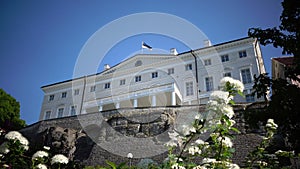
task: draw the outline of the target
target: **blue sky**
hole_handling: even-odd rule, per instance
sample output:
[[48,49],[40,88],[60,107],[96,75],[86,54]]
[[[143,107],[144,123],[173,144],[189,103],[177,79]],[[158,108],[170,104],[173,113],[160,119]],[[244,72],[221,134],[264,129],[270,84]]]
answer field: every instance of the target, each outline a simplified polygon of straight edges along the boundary
[[[0,87],[17,99],[21,105],[21,118],[25,120],[28,125],[38,121],[43,95],[41,86],[70,79],[72,78],[75,65],[81,50],[91,36],[99,29],[117,19],[132,14],[146,12],[157,12],[170,14],[180,17],[193,24],[199,29],[215,44],[246,37],[248,29],[252,27],[266,28],[280,25],[279,17],[282,10],[280,0],[223,0],[189,0],[185,1],[163,0],[158,1],[134,0],[113,0],[109,1],[95,0],[88,1],[78,0],[43,0],[29,0],[25,1],[17,0],[1,0],[0,6]],[[165,36],[152,34],[141,34],[126,39],[116,44],[104,57],[103,63],[99,64],[99,68],[103,67],[104,62],[113,66],[141,49],[141,40],[155,48],[167,50],[175,46],[180,54],[191,49],[174,39]],[[270,47],[262,47],[262,52],[267,70],[270,73],[270,57],[281,56],[281,50]]]

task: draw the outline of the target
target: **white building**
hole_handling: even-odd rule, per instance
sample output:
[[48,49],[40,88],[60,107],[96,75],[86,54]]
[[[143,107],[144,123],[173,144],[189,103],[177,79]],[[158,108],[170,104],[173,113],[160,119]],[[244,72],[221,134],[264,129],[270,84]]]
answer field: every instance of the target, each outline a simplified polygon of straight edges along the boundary
[[253,83],[253,74],[265,73],[265,69],[258,41],[252,38],[244,38],[211,46],[209,42],[205,47],[195,50],[177,54],[176,49],[171,49],[169,54],[138,54],[112,67],[106,66],[103,72],[44,86],[41,88],[44,92],[44,98],[39,119],[41,120],[75,115],[121,108],[136,107],[173,106],[199,104],[203,104],[207,103],[210,93],[214,90],[218,89],[220,79],[225,76],[229,76],[242,81],[245,85],[245,98],[238,97],[234,100],[237,102],[253,102],[257,101],[256,97],[250,96]]

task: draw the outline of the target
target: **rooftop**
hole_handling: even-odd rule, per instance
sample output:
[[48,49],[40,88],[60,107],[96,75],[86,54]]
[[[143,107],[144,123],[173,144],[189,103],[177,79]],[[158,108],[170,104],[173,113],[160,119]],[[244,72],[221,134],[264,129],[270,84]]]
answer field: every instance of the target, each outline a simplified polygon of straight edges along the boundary
[[274,60],[287,66],[289,66],[293,64],[294,57],[292,56],[288,56],[290,57],[285,57],[271,58]]
[[[97,72],[99,73],[84,76],[71,79],[55,83],[51,84],[45,85],[41,87],[42,89],[45,88],[56,85],[61,84],[68,82],[73,82],[71,81],[81,79],[83,78],[92,76],[101,74],[107,72],[111,71],[123,62],[124,62],[136,56],[136,55],[134,56],[129,58],[111,67],[110,68],[110,69],[102,71],[103,72]],[[213,45],[202,47],[198,49],[187,51],[183,52],[178,54],[178,56],[183,55],[189,53],[193,51],[199,51],[208,49],[213,48],[224,45],[228,44],[245,40],[254,40],[253,38],[249,37],[244,37],[242,38],[225,42]],[[169,56],[173,56],[170,54],[137,54],[139,55],[143,55],[160,56],[164,55]]]

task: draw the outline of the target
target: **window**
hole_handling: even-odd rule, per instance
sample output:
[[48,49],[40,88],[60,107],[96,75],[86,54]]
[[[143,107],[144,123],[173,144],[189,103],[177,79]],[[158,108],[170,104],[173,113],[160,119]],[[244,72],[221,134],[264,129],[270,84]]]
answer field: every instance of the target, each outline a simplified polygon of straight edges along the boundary
[[46,111],[45,116],[45,120],[50,119],[51,115],[51,111]]
[[125,79],[121,79],[123,80],[120,80],[120,85],[125,85],[126,80]]
[[248,68],[246,69],[242,69],[241,71],[242,81],[244,84],[251,83],[252,82],[250,69]]
[[136,60],[135,67],[141,66],[142,65],[142,61],[141,60],[138,60],[137,62]]
[[67,94],[67,92],[63,92],[61,97],[64,98],[66,98]]
[[254,95],[250,94],[247,94],[246,96],[245,94],[246,102],[254,102],[255,100]]
[[152,78],[157,78],[158,76],[158,72],[152,72]]
[[224,75],[224,77],[231,77],[231,72],[225,72]]
[[221,61],[224,62],[230,61],[229,60],[229,56],[227,55],[222,55],[221,57]]
[[79,89],[75,89],[74,91],[74,95],[79,95]]
[[141,76],[135,76],[135,82],[137,82],[141,81]]
[[95,92],[96,88],[95,84],[94,86],[91,86],[90,88],[90,92]]
[[78,106],[75,105],[71,106],[70,113],[71,117],[72,116],[76,115],[76,111],[77,107]]
[[174,68],[169,68],[168,71],[168,75],[173,74],[174,74]]
[[105,83],[104,88],[105,89],[109,89],[110,87],[110,83]]
[[186,66],[185,64],[185,69],[186,71],[191,70],[192,70],[192,64],[187,64]]
[[211,59],[208,59],[204,60],[204,65],[206,66],[211,65]]
[[193,82],[186,82],[186,96],[190,96],[193,95]]
[[49,97],[49,101],[55,100],[54,99],[54,95],[50,95]]
[[63,117],[63,114],[64,108],[59,108],[58,111],[57,117],[59,118]]
[[206,77],[205,80],[206,87],[206,91],[212,91],[213,89],[213,78],[211,77]]
[[245,50],[244,51],[240,51],[239,54],[239,56],[240,58],[247,57],[247,54]]

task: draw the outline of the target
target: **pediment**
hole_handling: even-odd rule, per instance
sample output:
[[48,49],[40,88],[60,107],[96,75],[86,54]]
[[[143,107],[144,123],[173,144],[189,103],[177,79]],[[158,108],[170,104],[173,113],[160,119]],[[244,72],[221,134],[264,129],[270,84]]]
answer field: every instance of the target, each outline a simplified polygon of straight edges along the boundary
[[173,58],[177,56],[171,55],[136,55],[120,63],[112,68],[113,69],[116,71],[123,71],[135,69],[149,67],[147,66],[158,64],[162,62],[171,59],[175,59]]

